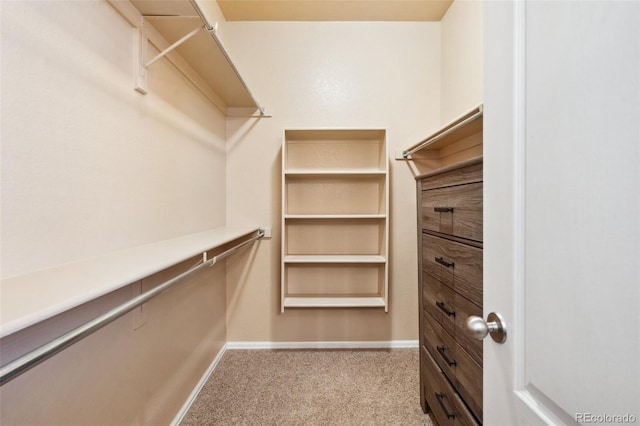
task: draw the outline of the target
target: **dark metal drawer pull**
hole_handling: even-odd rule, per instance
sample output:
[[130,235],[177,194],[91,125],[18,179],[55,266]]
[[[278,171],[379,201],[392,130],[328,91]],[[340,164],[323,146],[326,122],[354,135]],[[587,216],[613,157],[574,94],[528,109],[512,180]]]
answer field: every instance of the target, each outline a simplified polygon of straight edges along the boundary
[[445,347],[443,346],[437,346],[437,350],[445,361],[446,362],[447,362],[449,366],[456,366],[457,364],[455,360],[451,360],[445,353]]
[[455,311],[452,310],[447,307],[444,302],[440,301],[436,301],[436,305],[444,312],[449,316],[455,316]]
[[435,257],[435,261],[440,264],[446,267],[453,267],[455,266],[454,262],[448,262],[443,259],[443,257]]
[[442,409],[445,413],[448,419],[449,418],[455,418],[455,413],[450,412],[445,406],[443,401],[445,396],[444,394],[435,392],[435,395]]
[[434,212],[453,212],[454,210],[454,208],[452,207],[434,207]]

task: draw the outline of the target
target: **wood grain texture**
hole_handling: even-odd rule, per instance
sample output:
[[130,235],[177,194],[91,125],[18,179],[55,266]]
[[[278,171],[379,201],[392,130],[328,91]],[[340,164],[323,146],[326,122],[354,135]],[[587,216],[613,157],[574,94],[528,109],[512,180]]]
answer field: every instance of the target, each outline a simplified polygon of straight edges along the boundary
[[[423,272],[422,274],[423,296],[423,305],[425,310],[450,334],[455,337],[456,341],[461,345],[478,364],[482,365],[482,341],[473,338],[468,332],[466,328],[466,320],[470,315],[482,316],[482,309],[478,306],[435,279],[428,274]],[[447,314],[443,309],[438,306],[438,302],[444,303],[445,309],[455,312],[454,316]]]
[[423,175],[417,177],[421,182],[421,186],[422,190],[434,189],[448,186],[452,186],[470,183],[481,182],[483,179],[483,167],[481,158],[476,158],[468,161]]
[[[483,348],[482,342],[471,337],[466,328],[466,320],[470,315],[482,316],[483,290],[483,202],[482,159],[478,158],[445,168],[418,178],[418,220],[420,268],[419,272],[421,363],[421,395],[423,407],[431,410],[439,424],[479,424],[483,416],[483,375],[482,370]],[[455,411],[454,416],[448,416],[445,411]]]
[[482,418],[482,384],[483,380],[482,369],[456,341],[454,337],[448,333],[429,315],[425,315],[423,329],[425,334],[423,337],[426,348],[445,375],[455,386],[456,392],[460,394],[467,405],[477,417]]
[[[428,409],[432,414],[439,426],[443,426],[447,425],[454,426],[477,426],[480,424],[473,416],[447,380],[433,359],[423,346],[421,349],[421,359],[422,385]],[[438,401],[436,394],[442,394],[442,401]],[[448,417],[445,409],[454,416]]]
[[[423,270],[479,306],[482,306],[482,274],[483,270],[482,263],[482,250],[474,247],[423,233]],[[436,262],[439,258],[455,265],[448,267]]]
[[466,321],[469,316],[483,316],[483,309],[457,293],[456,292],[455,297],[454,305],[457,313],[455,319],[455,330],[454,335],[457,341],[463,349],[467,351],[472,358],[480,365],[482,365],[483,359],[483,342],[472,337],[472,335],[467,331]]
[[423,338],[424,346],[447,377],[453,382],[455,381],[457,366],[460,361],[457,356],[455,348],[456,344],[455,339],[448,333],[429,315],[424,315],[423,322],[423,329],[424,333]]
[[[421,212],[423,229],[457,236],[482,242],[482,183],[469,184],[435,189],[422,192],[421,201]],[[453,211],[434,211],[438,208],[449,208]]]
[[[455,318],[460,315],[455,303],[455,292],[450,288],[423,271],[422,274],[422,297],[424,310],[432,316],[435,320],[439,322],[446,331],[453,335],[455,334]],[[446,313],[445,310],[453,311],[453,315]]]

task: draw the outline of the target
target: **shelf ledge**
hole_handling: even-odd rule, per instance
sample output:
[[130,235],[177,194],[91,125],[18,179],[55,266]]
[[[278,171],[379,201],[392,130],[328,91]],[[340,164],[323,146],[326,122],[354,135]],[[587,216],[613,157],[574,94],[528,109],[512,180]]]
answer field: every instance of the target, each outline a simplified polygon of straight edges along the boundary
[[331,170],[323,169],[287,169],[284,174],[288,176],[304,177],[325,176],[385,176],[387,171],[376,169],[335,169]]
[[387,262],[384,256],[376,255],[288,255],[284,257],[284,263],[338,263],[357,264],[361,263],[372,264],[383,264]]
[[385,219],[387,216],[384,214],[288,214],[284,215],[285,219]]
[[110,253],[47,269],[4,279],[0,283],[0,292],[2,296],[0,315],[0,338],[8,335],[85,303],[175,265],[183,261],[230,242],[258,231],[257,228],[218,228]]
[[347,307],[386,307],[384,299],[380,297],[284,297],[284,308],[329,308],[334,307],[338,308]]

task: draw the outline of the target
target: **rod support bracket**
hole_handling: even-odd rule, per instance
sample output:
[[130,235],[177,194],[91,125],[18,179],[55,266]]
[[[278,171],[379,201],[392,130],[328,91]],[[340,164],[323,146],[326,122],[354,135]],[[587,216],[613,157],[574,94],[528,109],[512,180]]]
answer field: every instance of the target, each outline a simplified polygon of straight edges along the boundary
[[398,150],[394,152],[394,159],[397,160],[404,161],[411,160],[412,158],[410,154],[409,154],[407,150]]
[[210,27],[206,25],[204,27],[207,32],[212,35],[215,33],[217,33],[219,27],[218,22],[215,22],[213,26]]

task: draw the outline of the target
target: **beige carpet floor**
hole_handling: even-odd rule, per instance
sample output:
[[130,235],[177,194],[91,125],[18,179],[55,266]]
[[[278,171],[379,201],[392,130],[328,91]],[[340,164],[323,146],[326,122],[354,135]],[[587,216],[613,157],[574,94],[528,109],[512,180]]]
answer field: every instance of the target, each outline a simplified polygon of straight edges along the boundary
[[227,350],[183,420],[182,425],[388,425],[432,425],[428,416],[422,413],[419,401],[419,368],[418,349],[392,349],[388,350]]

